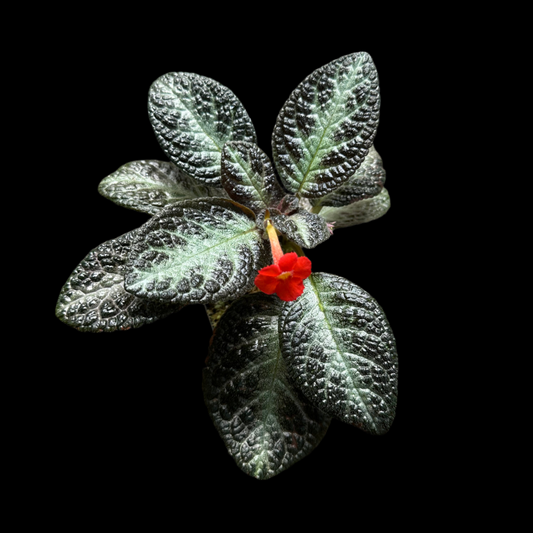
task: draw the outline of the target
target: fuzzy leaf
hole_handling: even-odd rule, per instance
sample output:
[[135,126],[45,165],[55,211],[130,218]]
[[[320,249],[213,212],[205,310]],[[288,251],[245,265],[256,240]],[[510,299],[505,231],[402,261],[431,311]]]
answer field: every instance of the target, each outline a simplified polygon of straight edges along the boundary
[[167,162],[151,160],[146,161],[142,160],[128,163],[122,166],[118,170],[101,181],[98,190],[103,196],[124,207],[154,215],[160,212],[165,205],[186,199],[204,197],[227,197],[225,191],[199,183],[181,171],[171,162]]
[[310,405],[293,387],[287,377],[285,362],[281,356],[278,329],[280,302],[277,298],[261,294],[246,296],[235,302],[221,319],[213,335],[203,378],[204,397],[210,415],[230,454],[245,473],[260,479],[266,479],[278,474],[311,452],[326,432],[330,418]]
[[221,154],[224,143],[228,141],[237,141],[256,142],[256,134],[252,123],[246,111],[239,100],[228,88],[209,78],[191,73],[178,72],[165,74],[155,81],[150,88],[148,107],[150,120],[155,131],[158,141],[170,160],[188,175],[201,182],[218,187],[221,186],[220,176]]
[[377,72],[370,56],[363,51],[342,57],[314,71],[295,89],[281,110],[274,129],[272,143],[274,162],[283,183],[290,192],[309,198],[319,198],[333,191],[352,176],[363,161],[372,145],[379,119],[380,98]]
[[267,155],[256,144],[240,142],[229,142],[224,145],[222,156],[222,185],[232,199],[252,209],[256,213],[275,204],[279,203],[285,194],[278,182],[271,163]]
[[332,192],[314,202],[315,205],[330,206],[338,207],[347,205],[351,203],[371,198],[379,194],[382,190],[386,179],[386,175],[381,157],[372,145],[367,156],[355,173],[348,181]]
[[282,350],[291,378],[313,404],[327,413],[373,434],[383,434],[390,428],[395,414],[397,391],[397,356],[395,342],[390,326],[382,310],[374,299],[362,289],[346,279],[326,273],[314,273],[306,280],[303,295],[296,300],[284,303],[280,323],[280,331],[282,339]]
[[258,270],[265,262],[266,251],[252,211],[230,200],[214,198],[189,200],[167,206],[162,212],[151,219],[140,228],[129,258],[125,280],[125,289],[137,296],[174,303],[213,303],[220,300],[239,297],[251,289]]
[[313,248],[328,239],[331,235],[326,222],[322,217],[302,210],[295,214],[288,216],[280,215],[272,217],[272,222],[275,228],[285,235],[289,239],[295,242],[300,246],[308,249]]
[[81,331],[99,332],[103,331],[107,332],[135,328],[155,321],[181,309],[184,306],[150,301],[139,298],[125,291],[124,286],[124,275],[125,265],[135,234],[136,230],[105,242],[94,249],[78,265],[61,290],[56,307],[56,316],[65,323]]
[[320,212],[320,216],[329,223],[335,222],[334,228],[336,229],[369,222],[382,216],[390,209],[390,198],[387,189],[383,188],[379,194],[371,198],[358,201],[342,207],[323,207]]

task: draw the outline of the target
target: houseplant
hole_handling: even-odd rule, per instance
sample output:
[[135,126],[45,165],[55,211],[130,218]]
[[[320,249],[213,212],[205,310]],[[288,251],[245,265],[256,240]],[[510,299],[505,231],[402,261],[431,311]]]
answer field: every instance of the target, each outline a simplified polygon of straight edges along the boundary
[[123,166],[100,183],[101,194],[122,206],[150,214],[152,218],[141,227],[98,246],[79,264],[61,291],[55,313],[64,322],[82,331],[113,331],[139,327],[179,311],[187,305],[204,304],[214,330],[204,373],[204,398],[210,414],[231,455],[246,473],[262,479],[274,476],[313,450],[325,433],[331,416],[375,434],[387,432],[393,420],[396,402],[397,360],[394,338],[384,313],[374,299],[352,282],[331,274],[314,272],[303,250],[317,247],[339,229],[381,217],[390,207],[382,161],[372,144],[378,124],[380,100],[377,73],[368,53],[346,55],[316,70],[296,88],[280,111],[272,138],[273,163],[257,145],[254,128],[242,104],[229,89],[206,77],[188,73],[169,73],[155,80],[149,92],[149,114],[157,139],[171,161],[136,161]]

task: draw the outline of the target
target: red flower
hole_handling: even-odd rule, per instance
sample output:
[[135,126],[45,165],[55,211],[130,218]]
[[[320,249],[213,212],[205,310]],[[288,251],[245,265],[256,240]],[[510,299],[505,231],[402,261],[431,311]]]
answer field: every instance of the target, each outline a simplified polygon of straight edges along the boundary
[[290,301],[297,299],[303,293],[304,287],[303,280],[307,278],[311,273],[311,261],[306,257],[300,257],[293,251],[282,256],[275,264],[262,268],[255,280],[255,284],[263,293],[270,294],[276,293],[281,300]]

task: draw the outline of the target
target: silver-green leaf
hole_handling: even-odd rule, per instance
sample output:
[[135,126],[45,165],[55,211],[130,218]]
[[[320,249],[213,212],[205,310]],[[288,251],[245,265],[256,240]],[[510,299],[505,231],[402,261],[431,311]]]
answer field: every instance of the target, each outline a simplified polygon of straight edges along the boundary
[[362,164],[348,181],[332,192],[314,202],[315,205],[330,206],[338,207],[347,205],[351,203],[371,198],[379,194],[382,190],[386,180],[386,175],[381,157],[372,145],[368,154]]
[[187,200],[168,206],[160,213],[140,227],[128,261],[125,282],[126,290],[140,297],[175,303],[213,303],[220,300],[240,297],[251,289],[258,270],[263,267],[266,260],[265,246],[255,222],[255,216],[252,211],[230,200],[218,198]]
[[56,307],[56,316],[65,323],[81,331],[96,332],[108,332],[139,327],[155,321],[181,309],[184,306],[145,300],[126,292],[124,288],[124,278],[125,264],[135,236],[136,230],[105,242],[94,249],[80,262],[61,290]]
[[221,153],[224,143],[228,141],[237,141],[256,142],[255,129],[244,107],[230,89],[211,79],[194,73],[167,73],[155,81],[150,88],[148,106],[150,120],[160,144],[170,160],[188,175],[199,181],[220,188],[220,175]]
[[323,207],[320,212],[320,216],[330,223],[334,223],[334,229],[347,227],[372,221],[384,215],[390,209],[390,198],[387,189],[383,188],[379,194],[371,198],[361,200],[342,207]]
[[203,377],[204,398],[210,415],[230,454],[244,472],[259,479],[266,479],[278,474],[311,452],[325,434],[330,421],[329,417],[314,407],[295,390],[288,379],[285,363],[280,352],[278,325],[281,303],[278,298],[259,293],[246,296],[235,302],[222,317],[213,335]]
[[379,118],[380,98],[377,72],[370,56],[363,51],[342,57],[314,71],[295,89],[279,113],[273,134],[272,143],[274,163],[286,188],[292,193],[309,198],[319,198],[333,191],[352,176],[365,158],[375,136]]
[[241,142],[229,142],[224,145],[222,156],[222,185],[231,198],[248,207],[257,213],[264,209],[279,203],[285,194],[277,179],[272,165],[267,155],[256,144]]
[[204,197],[227,197],[226,193],[221,189],[204,185],[188,176],[171,162],[151,160],[141,160],[128,163],[122,166],[116,171],[101,181],[98,190],[102,195],[120,206],[154,215],[160,212],[166,205],[186,199]]
[[388,431],[394,418],[397,398],[397,381],[398,365],[395,341],[392,331],[383,311],[371,296],[353,283],[341,277],[324,273],[313,273],[305,282],[305,291],[296,301],[284,303],[280,323],[282,350],[291,378],[313,404],[330,415],[373,434],[382,434]]
[[326,222],[321,216],[302,210],[290,216],[276,215],[271,217],[274,227],[291,240],[303,248],[312,249],[329,238],[331,234]]

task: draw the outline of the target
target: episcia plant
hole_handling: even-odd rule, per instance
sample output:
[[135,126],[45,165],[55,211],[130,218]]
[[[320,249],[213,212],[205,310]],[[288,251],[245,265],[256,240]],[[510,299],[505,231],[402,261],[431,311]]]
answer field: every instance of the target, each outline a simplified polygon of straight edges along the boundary
[[385,214],[390,204],[382,161],[373,146],[379,117],[380,101],[377,71],[369,54],[363,52],[346,55],[312,72],[291,94],[278,115],[272,138],[273,163],[257,145],[254,127],[242,104],[230,90],[209,78],[191,73],[167,73],[156,80],[149,90],[148,113],[159,142],[170,161],[141,160],[127,163],[100,183],[99,193],[118,204],[153,216],[141,227],[95,247],[78,265],[60,292],[55,313],[63,322],[81,331],[106,332],[140,327],[197,303],[205,306],[213,331],[203,375],[204,399],[210,415],[231,456],[245,473],[260,479],[273,477],[309,453],[322,440],[332,416],[373,434],[387,433],[395,414],[397,391],[397,355],[393,334],[382,309],[369,294],[349,280],[330,273],[316,272],[302,250],[317,247],[338,229],[371,221]]

